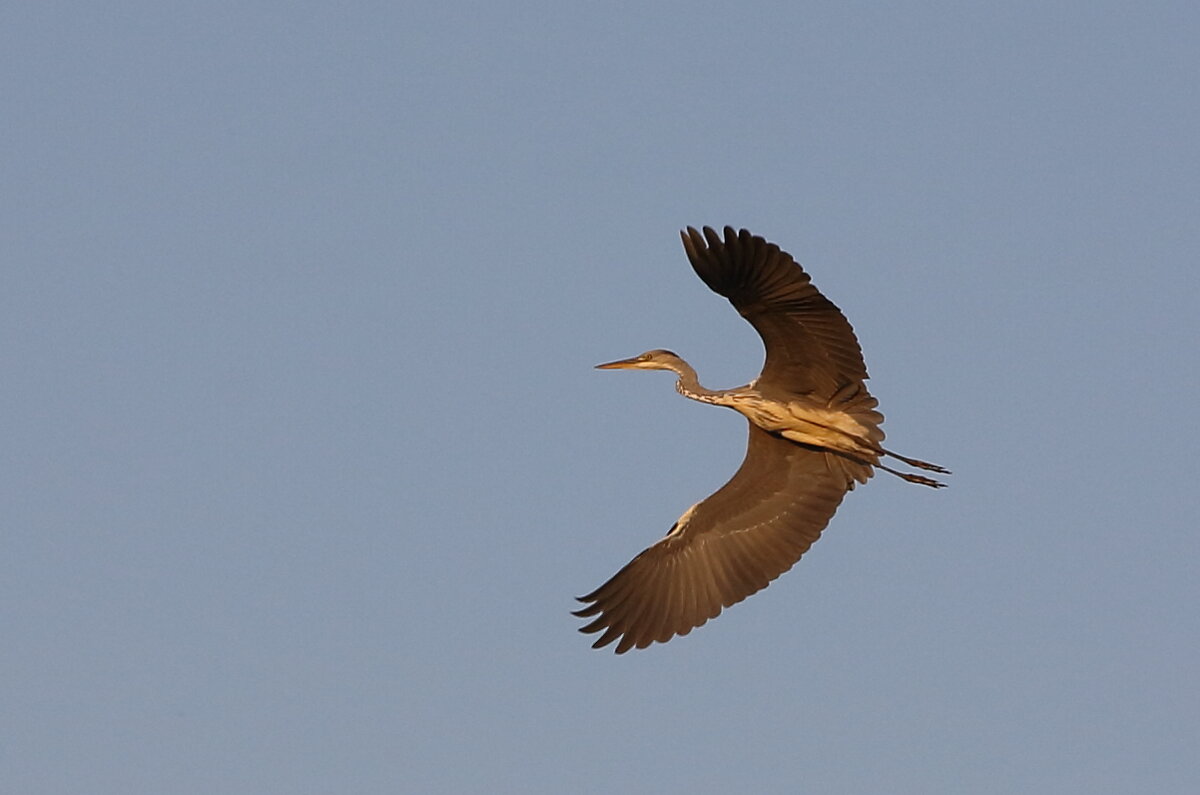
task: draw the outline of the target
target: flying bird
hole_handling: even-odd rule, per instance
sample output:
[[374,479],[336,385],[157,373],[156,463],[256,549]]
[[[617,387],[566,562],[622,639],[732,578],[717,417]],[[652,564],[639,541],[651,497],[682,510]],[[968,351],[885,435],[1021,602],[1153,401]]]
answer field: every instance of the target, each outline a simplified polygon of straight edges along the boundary
[[682,231],[682,244],[694,270],[710,289],[727,299],[762,337],[766,360],[759,377],[745,386],[716,391],[700,386],[695,369],[675,353],[660,349],[596,366],[600,369],[670,370],[678,376],[676,391],[693,400],[734,409],[748,419],[749,436],[746,456],[731,480],[709,497],[687,509],[663,538],[642,552],[599,588],[578,600],[587,605],[573,614],[592,620],[579,631],[601,634],[592,646],[599,649],[617,640],[617,654],[684,635],[761,589],[792,567],[817,539],[848,491],[871,478],[875,467],[911,482],[936,488],[946,485],[925,475],[899,471],[880,462],[885,456],[921,470],[950,474],[944,467],[891,452],[883,447],[882,415],[864,383],[869,378],[854,330],[839,309],[812,285],[810,277],[790,255],[760,236],[726,226],[722,237],[710,227]]

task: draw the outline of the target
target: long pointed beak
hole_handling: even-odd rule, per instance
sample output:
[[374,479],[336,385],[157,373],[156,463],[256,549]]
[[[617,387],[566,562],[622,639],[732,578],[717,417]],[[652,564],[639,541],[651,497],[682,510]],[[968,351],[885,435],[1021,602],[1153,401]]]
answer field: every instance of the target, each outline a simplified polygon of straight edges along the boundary
[[631,358],[625,359],[599,364],[595,366],[595,369],[633,369],[636,365],[637,356]]

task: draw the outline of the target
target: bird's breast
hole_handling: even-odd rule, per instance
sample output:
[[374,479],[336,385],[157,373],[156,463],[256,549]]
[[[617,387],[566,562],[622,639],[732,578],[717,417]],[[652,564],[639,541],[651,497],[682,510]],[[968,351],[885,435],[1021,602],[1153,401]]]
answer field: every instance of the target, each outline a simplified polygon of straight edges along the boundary
[[877,432],[874,426],[849,413],[816,406],[797,401],[785,402],[752,400],[734,403],[733,407],[762,429],[796,442],[826,449],[855,454],[873,460],[879,453],[870,441]]

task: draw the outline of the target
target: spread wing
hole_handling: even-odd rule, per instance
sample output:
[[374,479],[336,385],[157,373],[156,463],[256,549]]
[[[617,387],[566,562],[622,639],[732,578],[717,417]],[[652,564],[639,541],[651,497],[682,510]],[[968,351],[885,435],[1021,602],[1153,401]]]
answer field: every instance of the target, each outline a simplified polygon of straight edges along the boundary
[[580,631],[587,633],[604,632],[592,646],[597,649],[619,639],[617,654],[683,635],[764,587],[794,564],[819,536],[853,483],[827,454],[781,439],[750,424],[748,447],[744,461],[734,477],[718,491],[686,512],[664,538],[641,553],[598,589],[579,600],[589,604],[574,614],[583,617],[597,616]]
[[690,227],[680,234],[692,267],[709,288],[728,299],[759,333],[766,349],[766,360],[758,383],[761,388],[778,387],[794,392],[830,397],[850,384],[863,382],[868,376],[858,342],[851,326],[839,309],[812,285],[810,277],[787,252],[744,229],[737,233],[726,225],[723,240],[710,227],[704,227],[703,234]]

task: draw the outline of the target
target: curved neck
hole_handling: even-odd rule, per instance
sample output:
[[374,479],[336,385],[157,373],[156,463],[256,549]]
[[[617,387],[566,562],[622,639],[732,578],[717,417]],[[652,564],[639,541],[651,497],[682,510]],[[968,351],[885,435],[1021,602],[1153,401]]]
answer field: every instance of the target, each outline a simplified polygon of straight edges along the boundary
[[721,393],[703,387],[699,382],[695,369],[682,359],[677,362],[673,362],[670,369],[678,375],[678,380],[676,384],[676,390],[682,395],[691,399],[712,404]]

